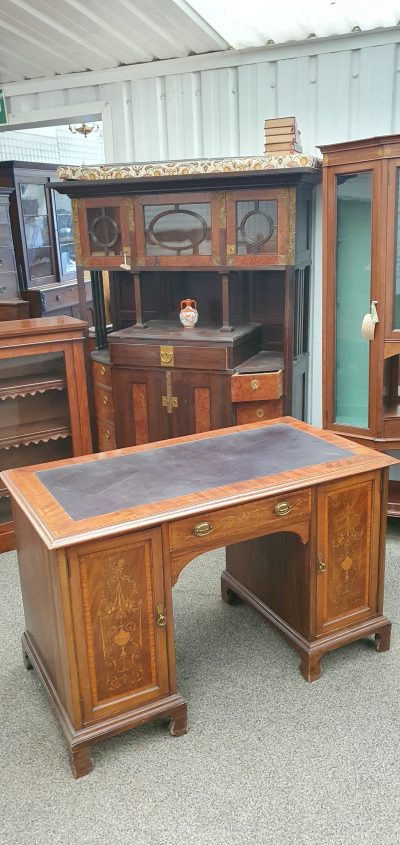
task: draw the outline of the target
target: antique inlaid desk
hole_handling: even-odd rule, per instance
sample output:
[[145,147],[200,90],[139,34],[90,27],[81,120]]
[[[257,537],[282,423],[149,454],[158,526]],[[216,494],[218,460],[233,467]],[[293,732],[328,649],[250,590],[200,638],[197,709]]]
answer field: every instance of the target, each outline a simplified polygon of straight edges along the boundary
[[172,587],[187,562],[210,549],[227,545],[227,565],[222,577],[222,598],[230,604],[243,599],[284,634],[301,656],[300,671],[309,682],[319,677],[321,656],[327,651],[368,635],[375,635],[378,651],[389,649],[391,624],[383,614],[383,591],[387,474],[393,459],[288,417],[270,422],[237,427],[33,467],[10,470],[1,475],[12,496],[26,625],[22,644],[27,666],[36,669],[49,695],[68,742],[74,775],[78,777],[91,771],[90,748],[94,741],[162,716],[170,720],[170,732],[176,736],[187,732],[186,703],[176,690],[172,596]]

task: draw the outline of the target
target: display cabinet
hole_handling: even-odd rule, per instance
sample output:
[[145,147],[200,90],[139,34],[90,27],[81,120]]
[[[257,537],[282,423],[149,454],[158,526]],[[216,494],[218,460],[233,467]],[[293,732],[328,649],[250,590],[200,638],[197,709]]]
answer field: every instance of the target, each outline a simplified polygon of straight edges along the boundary
[[11,188],[0,187],[0,321],[25,318],[29,316],[29,306],[20,296],[10,219],[9,208],[10,195],[14,190]]
[[[30,305],[30,317],[59,315],[80,316],[92,322],[90,307],[87,314],[80,306],[76,278],[75,246],[70,199],[49,190],[56,176],[56,165],[11,161],[0,162],[0,185],[10,190],[10,211],[11,229],[16,263],[13,273],[17,273],[18,283],[13,286]],[[85,292],[89,306],[91,302],[90,281]]]
[[[320,174],[317,160],[304,156],[299,160],[234,159],[135,166],[61,169],[64,176],[83,177],[55,185],[56,190],[73,198],[76,250],[81,280],[85,269],[91,270],[96,289],[103,270],[109,270],[111,316],[114,330],[107,337],[104,324],[97,333],[99,347],[108,345],[108,360],[101,365],[109,369],[117,447],[204,431],[243,422],[269,419],[286,412],[302,419],[306,417],[309,344],[309,301],[311,278],[311,208],[313,188]],[[102,406],[104,384],[98,381],[97,356],[95,352],[95,389],[97,397],[99,439],[103,424],[112,425],[111,414]],[[180,302],[188,298],[196,301],[199,318],[196,327],[183,327],[179,320]],[[107,171],[119,178],[107,179]],[[97,313],[105,313],[100,301]]]
[[[400,456],[400,390],[399,367],[400,345],[400,207],[399,202],[400,136],[389,136],[321,147],[323,158],[324,232],[324,290],[323,323],[326,330],[324,336],[324,426],[374,448]],[[400,517],[400,482],[397,467],[392,467],[389,489],[388,514]]]
[[[83,346],[85,322],[68,317],[25,319],[0,323],[0,470],[29,465],[92,452],[89,421]],[[5,488],[0,488],[0,552],[14,548],[14,533],[9,498]]]

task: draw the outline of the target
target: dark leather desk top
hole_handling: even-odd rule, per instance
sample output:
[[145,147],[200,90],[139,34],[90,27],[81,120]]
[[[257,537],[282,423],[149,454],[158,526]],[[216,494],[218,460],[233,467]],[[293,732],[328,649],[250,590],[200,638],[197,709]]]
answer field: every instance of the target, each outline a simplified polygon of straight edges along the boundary
[[282,423],[266,427],[240,431],[180,444],[173,444],[127,455],[115,455],[93,462],[69,465],[37,472],[36,476],[73,520],[79,520],[186,495],[265,476],[270,476],[301,468],[352,457],[354,452]]

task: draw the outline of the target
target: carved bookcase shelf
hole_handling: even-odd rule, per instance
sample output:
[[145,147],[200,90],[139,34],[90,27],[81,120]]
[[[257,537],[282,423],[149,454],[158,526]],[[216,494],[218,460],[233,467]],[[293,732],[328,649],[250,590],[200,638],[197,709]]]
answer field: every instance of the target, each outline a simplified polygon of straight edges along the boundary
[[[14,320],[0,325],[0,470],[84,454],[91,452],[83,352],[83,330],[86,324],[82,321],[67,317]],[[0,552],[14,548],[14,532],[9,498],[5,489],[0,486]]]

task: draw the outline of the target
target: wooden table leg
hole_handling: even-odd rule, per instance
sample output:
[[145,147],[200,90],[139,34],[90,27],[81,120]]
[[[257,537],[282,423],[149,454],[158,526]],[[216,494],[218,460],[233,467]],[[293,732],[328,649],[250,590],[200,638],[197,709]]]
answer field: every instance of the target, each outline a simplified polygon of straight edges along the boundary
[[185,702],[175,708],[170,715],[170,720],[169,731],[171,736],[181,736],[187,734],[187,706]]
[[229,587],[225,578],[225,572],[223,572],[221,576],[221,595],[222,601],[227,604],[234,605],[242,603],[244,601]]
[[375,635],[375,647],[378,652],[384,652],[390,650],[391,632],[391,623],[389,623],[382,627]]
[[28,654],[24,646],[24,642],[22,640],[22,653],[23,657],[24,665],[27,670],[32,670],[33,666],[31,662]]
[[312,654],[304,652],[301,657],[300,670],[301,674],[308,682],[312,682],[318,679],[321,674],[321,664],[322,652],[317,652]]
[[73,775],[77,779],[90,773],[93,769],[93,764],[91,758],[91,746],[81,746],[79,747],[70,749],[70,763]]

